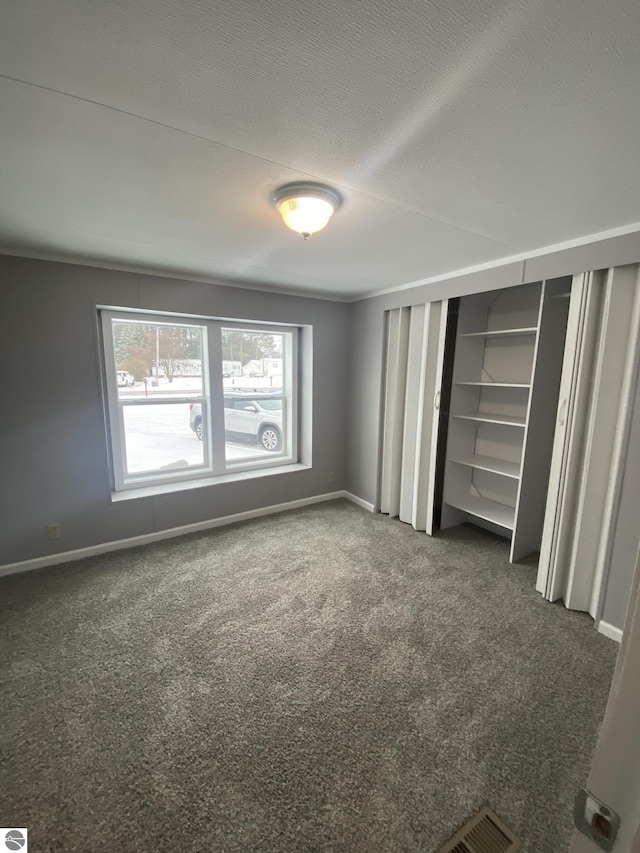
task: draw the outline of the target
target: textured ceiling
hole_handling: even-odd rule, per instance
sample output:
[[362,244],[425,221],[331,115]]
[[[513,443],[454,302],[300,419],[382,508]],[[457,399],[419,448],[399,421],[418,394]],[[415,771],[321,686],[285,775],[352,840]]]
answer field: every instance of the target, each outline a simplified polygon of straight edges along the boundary
[[[326,0],[312,3],[185,0],[0,0],[0,250],[168,271],[209,278],[223,276],[282,289],[349,297],[385,289],[640,221],[640,3],[636,0],[527,0],[520,2],[425,0]],[[281,183],[306,177],[327,181],[341,188],[347,202],[325,230],[307,242],[286,230],[268,202],[268,192]]]

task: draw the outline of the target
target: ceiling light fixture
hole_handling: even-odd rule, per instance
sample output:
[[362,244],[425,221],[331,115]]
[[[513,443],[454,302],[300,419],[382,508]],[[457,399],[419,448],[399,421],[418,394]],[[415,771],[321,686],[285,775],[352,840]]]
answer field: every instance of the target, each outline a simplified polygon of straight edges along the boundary
[[332,215],[343,204],[343,196],[333,188],[323,184],[312,182],[293,182],[276,189],[272,195],[272,202],[280,213],[287,227],[299,233],[306,239],[312,234],[324,228]]

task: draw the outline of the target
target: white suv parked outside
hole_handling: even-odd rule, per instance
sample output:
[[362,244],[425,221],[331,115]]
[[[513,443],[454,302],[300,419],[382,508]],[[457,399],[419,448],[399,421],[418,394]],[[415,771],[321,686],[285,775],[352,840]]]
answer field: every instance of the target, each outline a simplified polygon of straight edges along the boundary
[[[225,430],[227,437],[253,438],[265,449],[273,452],[282,450],[282,421],[283,395],[279,393],[242,392],[225,393],[224,402]],[[197,402],[190,405],[190,427],[201,441],[204,436],[204,428],[201,403]]]
[[116,371],[117,385],[119,387],[129,387],[135,385],[135,380],[133,376],[127,371],[121,370]]

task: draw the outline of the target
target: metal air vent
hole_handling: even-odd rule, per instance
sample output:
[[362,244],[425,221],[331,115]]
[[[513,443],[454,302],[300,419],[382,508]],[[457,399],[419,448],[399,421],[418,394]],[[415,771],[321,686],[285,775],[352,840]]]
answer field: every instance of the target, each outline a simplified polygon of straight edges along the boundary
[[473,817],[442,847],[438,853],[515,853],[522,850],[522,843],[494,812],[489,807],[484,807]]

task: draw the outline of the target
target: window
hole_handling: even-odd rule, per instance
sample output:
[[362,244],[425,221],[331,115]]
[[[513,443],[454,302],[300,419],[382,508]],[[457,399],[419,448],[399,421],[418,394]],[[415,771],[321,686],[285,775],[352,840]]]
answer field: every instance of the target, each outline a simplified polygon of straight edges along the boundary
[[297,328],[238,323],[208,319],[105,309],[100,310],[103,340],[106,398],[115,491],[156,484],[162,484],[288,464],[297,461]]

